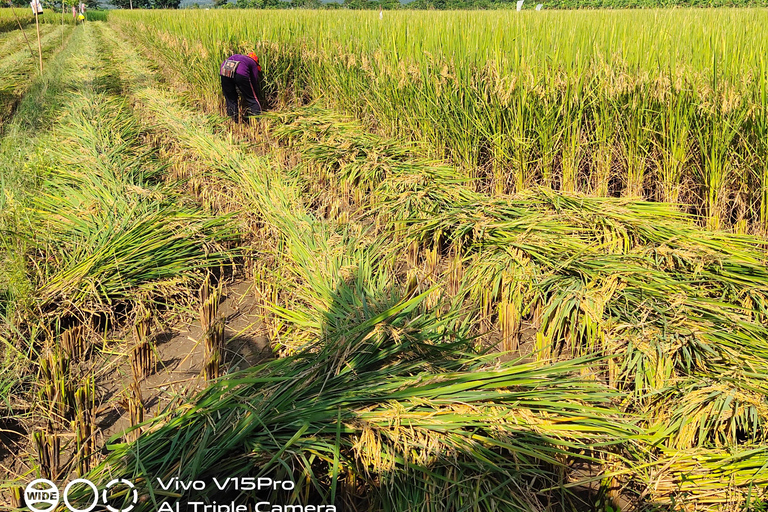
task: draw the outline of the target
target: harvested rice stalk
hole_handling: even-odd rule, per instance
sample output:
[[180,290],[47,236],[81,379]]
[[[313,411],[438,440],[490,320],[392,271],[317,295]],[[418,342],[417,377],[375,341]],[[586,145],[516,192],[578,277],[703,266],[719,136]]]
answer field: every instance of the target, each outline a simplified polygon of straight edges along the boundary
[[447,284],[446,291],[449,296],[454,296],[459,292],[464,275],[464,271],[462,261],[462,254],[461,242],[457,241],[456,243],[452,244],[448,260]]
[[75,419],[74,423],[77,445],[77,475],[82,476],[91,470],[91,460],[97,449],[96,443],[95,402],[95,384],[93,376],[84,380],[80,387],[76,390],[74,395],[75,401]]
[[520,341],[520,317],[517,305],[506,301],[501,301],[498,305],[498,321],[501,327],[502,339],[502,350],[507,351],[518,350]]
[[35,447],[40,474],[41,478],[45,478],[49,480],[57,480],[61,469],[60,462],[60,439],[58,434],[53,433],[53,428],[50,422],[46,431],[37,431],[33,433],[33,443]]
[[25,505],[22,497],[24,493],[24,488],[19,486],[12,486],[10,492],[11,502],[11,506],[15,508],[20,508]]
[[70,415],[72,408],[74,391],[70,379],[70,360],[68,356],[62,353],[58,347],[52,347],[40,362],[39,393],[43,402],[47,403],[50,416],[57,425],[65,427],[65,421]]
[[418,265],[419,260],[420,246],[419,242],[414,240],[409,244],[407,252],[407,262],[410,267],[414,267]]
[[133,328],[134,339],[136,343],[131,353],[131,365],[134,377],[134,381],[138,382],[147,377],[154,371],[155,367],[153,344],[151,337],[151,314],[147,311],[142,313],[140,318]]
[[200,294],[201,305],[200,312],[201,327],[203,332],[205,353],[204,374],[206,380],[211,380],[220,376],[220,367],[224,345],[224,320],[217,315],[221,296],[221,286],[212,289],[210,282],[210,276],[208,276],[201,287]]
[[69,359],[77,361],[86,356],[87,348],[85,333],[85,325],[80,324],[66,330],[61,334],[60,343],[62,349]]
[[[132,382],[129,386],[126,401],[130,419],[131,426],[134,427],[144,422],[144,405],[140,385],[136,382]],[[128,433],[126,437],[129,442],[135,441],[141,434],[141,428],[136,428]]]

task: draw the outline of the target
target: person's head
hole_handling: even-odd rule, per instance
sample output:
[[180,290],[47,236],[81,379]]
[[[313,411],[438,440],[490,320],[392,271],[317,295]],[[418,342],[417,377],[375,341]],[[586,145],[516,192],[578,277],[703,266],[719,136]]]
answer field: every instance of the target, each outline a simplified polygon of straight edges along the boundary
[[247,56],[254,60],[258,65],[258,56],[253,52],[251,52],[247,54]]

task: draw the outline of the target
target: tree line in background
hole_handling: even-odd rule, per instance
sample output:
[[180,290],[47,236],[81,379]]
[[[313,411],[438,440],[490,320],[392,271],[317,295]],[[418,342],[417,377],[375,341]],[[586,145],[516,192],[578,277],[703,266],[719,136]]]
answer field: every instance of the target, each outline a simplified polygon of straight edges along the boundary
[[181,0],[108,0],[111,4],[118,8],[125,9],[131,8],[131,4],[134,9],[138,8],[141,9],[176,9],[180,7]]
[[[212,0],[213,7],[222,8],[250,8],[273,9],[307,8],[326,9],[380,9],[388,10],[401,9],[434,9],[438,10],[515,8],[517,0],[413,0],[407,3],[402,3],[398,0],[342,0],[344,2],[315,0],[234,0]],[[543,3],[545,9],[605,9],[683,7],[768,7],[768,0],[549,0],[543,1],[527,0],[522,9],[532,9],[539,3]],[[181,7],[181,0],[110,0],[106,2],[98,0],[83,0],[89,9],[98,9],[106,4],[125,9],[133,8],[148,9],[176,9]],[[56,10],[61,8],[61,2],[54,0],[43,0],[44,7]],[[202,5],[211,6],[211,1],[189,4],[186,8],[196,8]],[[23,7],[28,5],[28,0],[12,0],[13,5]],[[80,0],[63,0],[67,8],[79,4]],[[2,1],[0,5],[7,6],[6,1]]]
[[[87,9],[99,9],[102,3],[100,0],[62,0],[41,0],[44,9],[51,9],[57,11],[61,10],[63,4],[66,10],[71,10],[72,6],[78,6],[83,1],[86,5]],[[30,0],[13,0],[10,4],[8,0],[0,0],[0,7],[7,7],[11,4],[16,7],[29,7]]]
[[[92,10],[103,8],[107,5],[127,9],[132,8],[153,9],[176,9],[180,7],[181,0],[109,0],[105,1],[99,0],[64,0],[65,10],[70,11],[72,6],[76,6],[83,2],[86,4],[87,9]],[[61,11],[62,0],[41,0],[44,9],[51,9],[55,11]],[[28,7],[31,0],[11,0],[12,4],[17,7]],[[7,7],[9,4],[8,0],[0,0],[0,6]]]
[[[324,3],[320,0],[238,0],[234,3],[229,3],[225,0],[214,0],[214,5],[219,7],[248,8],[315,8],[380,9],[388,10],[397,9],[481,9],[516,8],[516,0],[416,0],[402,4],[397,0],[345,0],[341,3],[335,2]],[[686,7],[768,7],[768,0],[549,0],[543,1],[527,0],[522,9],[533,9],[537,3],[543,3],[545,9],[571,9],[588,8],[599,9]]]
[[[438,10],[515,8],[516,0],[416,0],[403,4],[396,0],[345,0],[340,3],[335,1],[325,2],[318,0],[236,0],[233,4],[228,0],[213,0],[213,6],[221,8],[251,8],[274,9],[306,8],[329,9],[380,9],[388,10],[399,9],[434,9]],[[768,0],[547,0],[544,4],[545,9],[603,9],[681,7],[768,7]],[[176,9],[181,7],[181,0],[109,0],[109,4],[118,8],[165,9]],[[44,8],[61,9],[61,3],[53,0],[43,0]],[[105,3],[98,0],[84,0],[89,9],[97,9]],[[185,7],[194,8],[212,5],[203,0],[199,3],[194,3]],[[523,5],[523,9],[533,9],[538,2],[532,0]],[[13,5],[23,7],[28,5],[27,0],[13,0]],[[70,7],[79,3],[79,0],[65,0],[65,5]],[[2,1],[1,6],[9,5]]]

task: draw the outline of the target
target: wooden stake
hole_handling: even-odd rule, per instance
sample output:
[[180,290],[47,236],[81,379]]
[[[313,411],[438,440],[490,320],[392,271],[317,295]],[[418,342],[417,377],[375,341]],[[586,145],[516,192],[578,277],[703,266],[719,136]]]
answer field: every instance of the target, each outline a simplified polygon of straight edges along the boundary
[[39,19],[37,9],[35,9],[35,16],[37,36],[39,53],[39,59],[40,73],[42,76],[43,70],[42,49],[41,44],[41,40],[39,28]]

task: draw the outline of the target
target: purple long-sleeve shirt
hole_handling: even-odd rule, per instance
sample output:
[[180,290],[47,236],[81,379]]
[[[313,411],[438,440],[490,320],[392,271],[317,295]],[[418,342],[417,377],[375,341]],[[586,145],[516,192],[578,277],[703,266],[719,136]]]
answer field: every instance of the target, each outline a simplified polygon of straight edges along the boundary
[[232,60],[240,62],[235,72],[238,74],[248,77],[254,86],[258,83],[258,70],[257,63],[248,56],[237,54],[230,56],[228,60]]

